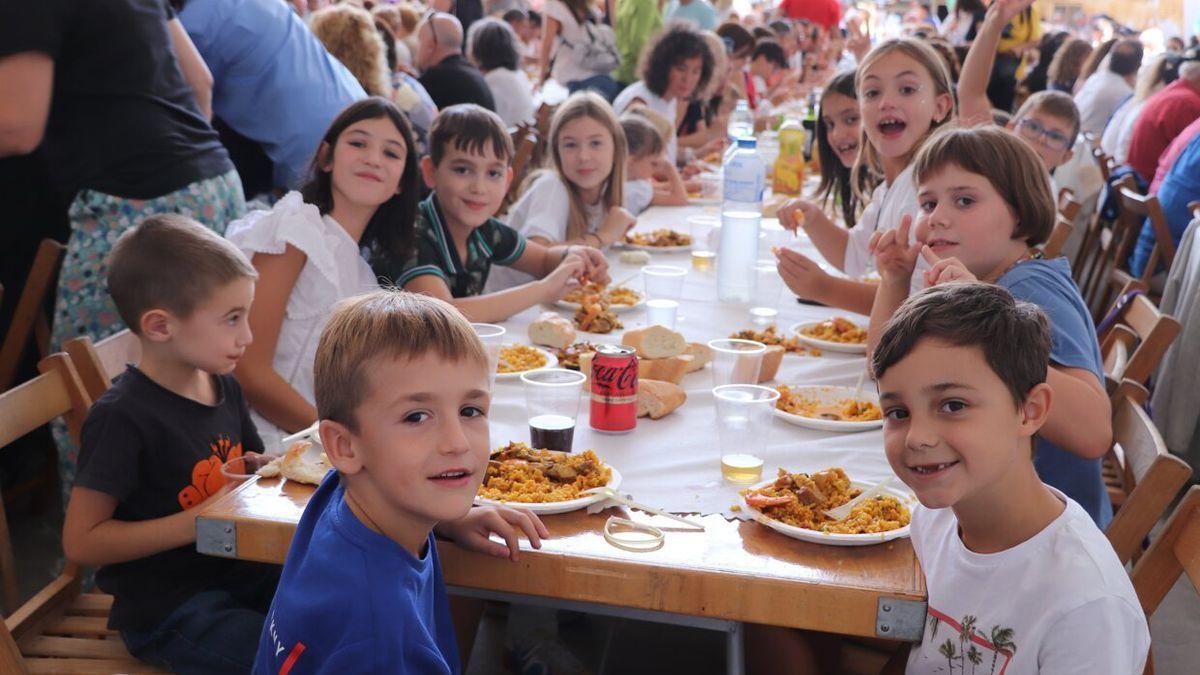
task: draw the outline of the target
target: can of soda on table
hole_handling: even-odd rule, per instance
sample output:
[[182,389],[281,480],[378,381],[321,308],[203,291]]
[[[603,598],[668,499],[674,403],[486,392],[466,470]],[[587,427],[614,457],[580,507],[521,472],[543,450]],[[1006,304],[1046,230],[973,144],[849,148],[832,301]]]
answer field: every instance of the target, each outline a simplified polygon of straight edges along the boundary
[[590,425],[594,430],[611,433],[621,433],[633,430],[636,426],[636,419],[638,384],[638,362],[634,348],[617,345],[600,345],[592,360],[590,408]]

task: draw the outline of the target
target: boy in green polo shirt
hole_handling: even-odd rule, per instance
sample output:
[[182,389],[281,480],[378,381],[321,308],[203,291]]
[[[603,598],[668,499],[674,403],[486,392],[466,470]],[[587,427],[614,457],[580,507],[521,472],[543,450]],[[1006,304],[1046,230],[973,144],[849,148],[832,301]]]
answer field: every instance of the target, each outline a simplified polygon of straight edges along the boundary
[[[472,321],[498,322],[536,304],[555,302],[580,284],[581,277],[602,283],[608,282],[607,261],[598,249],[579,245],[547,247],[527,239],[495,218],[512,179],[513,142],[498,115],[475,104],[461,104],[442,109],[429,134],[430,155],[421,159],[422,176],[434,192],[419,206],[411,255],[394,269],[376,269],[404,290],[428,295],[450,302]],[[537,277],[535,281],[487,295],[481,295],[493,263],[510,267]]]

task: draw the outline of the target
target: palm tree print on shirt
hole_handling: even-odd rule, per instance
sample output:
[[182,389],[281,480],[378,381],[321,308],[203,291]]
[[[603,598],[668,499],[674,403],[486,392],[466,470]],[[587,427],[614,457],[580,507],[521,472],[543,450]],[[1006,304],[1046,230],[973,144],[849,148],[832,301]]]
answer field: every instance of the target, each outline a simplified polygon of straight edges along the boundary
[[978,620],[975,615],[964,615],[961,621],[957,621],[931,607],[929,611],[929,622],[930,642],[936,642],[942,623],[951,628],[954,634],[939,645],[938,652],[946,661],[946,666],[938,670],[952,673],[957,672],[974,675],[979,672],[978,668],[983,662],[987,652],[991,651],[991,661],[989,675],[1005,675],[1006,670],[1017,648],[1014,629],[997,625],[992,626],[987,637],[977,628]]

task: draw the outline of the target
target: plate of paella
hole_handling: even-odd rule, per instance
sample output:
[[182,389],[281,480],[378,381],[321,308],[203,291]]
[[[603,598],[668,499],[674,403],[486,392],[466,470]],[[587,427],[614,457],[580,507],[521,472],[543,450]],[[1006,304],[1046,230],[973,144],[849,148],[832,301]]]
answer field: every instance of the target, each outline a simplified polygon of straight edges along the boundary
[[867,329],[844,317],[835,317],[828,320],[796,324],[791,329],[793,334],[802,342],[824,350],[848,353],[865,354],[867,345]]
[[557,366],[558,359],[551,353],[542,349],[522,344],[510,344],[500,348],[497,363],[497,372],[496,379],[499,381],[519,379],[520,375],[525,372]]
[[647,232],[637,232],[627,234],[621,245],[626,249],[644,250],[652,252],[683,252],[691,250],[693,241],[691,235],[667,228],[663,228]]
[[843,546],[857,546],[877,544],[909,536],[911,513],[915,498],[899,490],[888,487],[880,494],[855,506],[847,518],[836,522],[825,515],[825,511],[844,504],[871,487],[870,483],[850,479],[843,469],[836,467],[813,473],[790,473],[781,468],[777,477],[742,491],[745,508],[759,523],[786,536],[813,543]]
[[630,311],[644,304],[645,299],[641,293],[626,286],[620,286],[611,288],[591,282],[569,293],[555,303],[557,307],[577,311],[581,308],[585,299],[589,296],[597,296],[606,303],[613,312],[620,313]]
[[775,388],[780,394],[773,412],[780,419],[791,424],[823,431],[842,432],[856,432],[880,428],[883,424],[883,418],[877,395],[872,392],[856,392],[854,387],[825,385],[790,386],[780,385]]
[[604,500],[606,496],[602,494],[583,494],[588,490],[598,487],[618,488],[621,482],[621,475],[616,469],[600,460],[591,449],[578,453],[568,453],[530,448],[526,443],[513,442],[491,453],[484,480],[475,497],[475,504],[505,505],[522,507],[540,515],[551,515],[577,510]]

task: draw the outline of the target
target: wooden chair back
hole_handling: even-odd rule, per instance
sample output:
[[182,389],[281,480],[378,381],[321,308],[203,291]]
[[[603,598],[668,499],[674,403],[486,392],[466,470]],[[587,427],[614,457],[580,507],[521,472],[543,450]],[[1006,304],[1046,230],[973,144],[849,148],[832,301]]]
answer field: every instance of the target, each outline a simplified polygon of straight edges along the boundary
[[137,364],[141,359],[141,342],[128,328],[93,344],[89,337],[81,337],[68,341],[64,346],[64,350],[69,355],[85,389],[92,400],[96,400],[112,386],[112,379],[123,372],[127,364]]
[[1121,486],[1125,498],[1105,532],[1123,565],[1129,563],[1141,549],[1142,542],[1192,475],[1190,465],[1169,453],[1159,432],[1141,405],[1128,397],[1124,397],[1114,404],[1113,417],[1114,457],[1120,470]]
[[1082,204],[1074,199],[1074,190],[1065,187],[1060,189],[1057,199],[1058,209],[1058,213],[1072,224],[1082,208]]
[[[1132,573],[1132,582],[1142,608],[1148,618],[1152,616],[1182,574],[1186,574],[1191,582],[1193,589],[1200,588],[1200,486],[1192,486],[1170,516],[1162,532],[1135,566]],[[1154,672],[1152,662],[1148,660],[1145,673],[1150,674]]]
[[550,138],[550,129],[553,116],[558,106],[543,103],[536,112],[535,119],[535,129],[537,133],[536,144],[533,155],[534,166],[540,166],[546,163],[546,154]]
[[1138,293],[1116,309],[1115,321],[1112,326],[1100,336],[1102,355],[1123,350],[1127,352],[1127,362],[1119,373],[1109,373],[1120,378],[1126,378],[1145,384],[1156,370],[1164,355],[1181,331],[1182,326],[1175,318],[1160,311],[1149,297]]
[[[1153,195],[1143,195],[1134,190],[1123,188],[1118,192],[1122,210],[1139,223],[1137,230],[1140,235],[1142,221],[1149,219],[1155,235],[1155,243],[1142,276],[1142,280],[1148,282],[1158,269],[1160,263],[1169,270],[1174,260],[1176,249],[1170,228],[1157,197]],[[1137,235],[1132,238],[1136,241]]]
[[44,357],[49,353],[50,333],[50,322],[45,309],[49,295],[55,289],[65,249],[63,245],[51,239],[43,239],[38,248],[21,294],[18,299],[8,331],[0,348],[0,391],[7,390],[13,383],[22,357],[32,338],[40,357]]
[[1043,247],[1043,253],[1046,259],[1058,258],[1062,255],[1062,251],[1074,228],[1072,219],[1066,217],[1060,212],[1056,217],[1056,222],[1055,226]]
[[[1112,293],[1107,283],[1112,271],[1123,269],[1141,227],[1141,219],[1132,215],[1122,208],[1118,208],[1118,217],[1107,227],[1101,227],[1096,234],[1095,241],[1089,243],[1092,249],[1090,265],[1084,272],[1086,277],[1081,288],[1085,300],[1094,313],[1098,314],[1112,301]],[[1134,184],[1131,177],[1127,176],[1117,183],[1117,190],[1127,189],[1134,191]]]
[[514,146],[515,150],[512,166],[513,176],[502,206],[502,211],[506,211],[509,206],[516,201],[519,196],[522,185],[532,169],[534,155],[538,142],[538,133],[535,127],[527,127],[522,132],[519,139]]
[[1110,179],[1112,174],[1116,167],[1114,159],[1103,151],[1098,144],[1093,147],[1092,156],[1096,160],[1104,182],[1107,183]]

